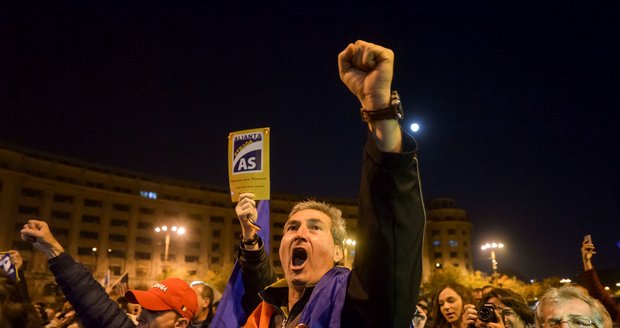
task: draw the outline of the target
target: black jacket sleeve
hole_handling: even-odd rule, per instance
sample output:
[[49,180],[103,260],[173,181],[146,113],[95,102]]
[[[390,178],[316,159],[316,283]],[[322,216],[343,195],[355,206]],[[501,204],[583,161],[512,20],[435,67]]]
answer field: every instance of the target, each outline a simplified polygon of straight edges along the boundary
[[20,269],[21,270],[17,270],[16,274],[18,278],[18,279],[17,283],[21,294],[25,303],[31,303],[31,299],[30,298],[26,279],[23,271]]
[[99,283],[97,282],[83,265],[75,262],[66,252],[50,260],[49,265],[51,271],[54,275],[57,283],[61,288],[68,301],[72,304],[83,325],[90,328],[108,327],[131,328],[136,327],[127,315],[108,295]]
[[364,160],[360,190],[360,212],[357,235],[356,255],[348,287],[342,321],[343,325],[361,327],[406,327],[410,325],[419,291],[422,269],[422,246],[425,223],[425,215],[418,173],[418,163],[415,155],[416,145],[412,137],[403,133],[403,153],[386,153],[379,150],[373,137],[369,136],[364,153]]
[[262,240],[259,239],[259,249],[253,251],[243,249],[241,244],[239,248],[238,259],[242,272],[242,279],[245,291],[242,301],[242,305],[244,312],[248,315],[256,308],[261,301],[258,293],[276,281],[277,277],[269,259],[264,249]]

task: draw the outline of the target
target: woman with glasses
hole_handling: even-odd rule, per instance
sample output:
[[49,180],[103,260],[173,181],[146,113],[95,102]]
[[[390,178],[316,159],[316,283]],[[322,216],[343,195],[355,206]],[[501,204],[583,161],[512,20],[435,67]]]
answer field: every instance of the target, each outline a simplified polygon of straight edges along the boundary
[[440,288],[434,298],[432,308],[433,318],[432,328],[466,328],[475,325],[477,314],[475,307],[472,303],[471,292],[465,287],[457,283],[449,283]]
[[479,313],[476,325],[477,328],[483,328],[487,327],[492,328],[527,328],[534,327],[534,314],[528,305],[526,300],[520,295],[510,290],[501,288],[494,288],[482,297],[478,306],[479,312],[482,306],[486,306],[493,310],[492,320],[483,320],[487,318]]

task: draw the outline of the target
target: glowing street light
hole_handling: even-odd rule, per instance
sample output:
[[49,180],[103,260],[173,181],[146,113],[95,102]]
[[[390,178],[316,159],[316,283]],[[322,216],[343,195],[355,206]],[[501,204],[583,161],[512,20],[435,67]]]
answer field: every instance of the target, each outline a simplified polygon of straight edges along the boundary
[[492,263],[493,275],[497,273],[498,262],[496,258],[495,249],[497,249],[504,248],[504,244],[500,242],[494,242],[490,243],[487,243],[481,246],[482,251],[489,249],[491,253],[491,259]]
[[351,267],[348,265],[349,255],[349,248],[354,249],[356,245],[356,240],[351,239],[347,239],[345,240],[344,251],[344,266],[349,267]]
[[185,234],[186,231],[184,227],[171,226],[170,230],[169,232],[168,226],[164,225],[162,227],[158,226],[154,229],[156,233],[165,233],[165,240],[164,263],[164,272],[168,267],[168,257],[169,253],[170,237],[171,231],[177,233],[175,234],[181,235]]

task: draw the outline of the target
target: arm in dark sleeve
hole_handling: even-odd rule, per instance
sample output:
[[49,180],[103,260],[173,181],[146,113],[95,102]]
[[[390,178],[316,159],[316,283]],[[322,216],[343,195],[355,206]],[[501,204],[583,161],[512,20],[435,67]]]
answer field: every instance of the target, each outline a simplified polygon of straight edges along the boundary
[[266,253],[264,249],[262,240],[259,239],[259,250],[245,250],[240,244],[238,260],[242,271],[242,278],[245,291],[242,301],[242,306],[245,313],[249,315],[258,305],[262,301],[258,293],[268,286],[276,281],[277,277]]
[[21,270],[17,270],[16,274],[18,278],[18,279],[17,283],[21,294],[25,303],[32,303],[30,298],[26,279],[23,271],[20,269]]
[[416,144],[412,137],[403,133],[403,153],[385,153],[378,149],[373,138],[369,137],[364,154],[364,160],[360,190],[360,216],[358,224],[356,254],[347,292],[347,297],[342,321],[360,326],[376,327],[380,326],[405,327],[410,325],[418,295],[422,270],[421,255],[425,221],[425,215],[418,173],[418,164],[415,156]]
[[591,269],[583,272],[584,281],[587,289],[590,295],[601,302],[609,313],[612,319],[617,322],[620,315],[620,311],[619,306],[613,299],[610,294],[606,291],[599,278],[595,270]]
[[75,262],[66,252],[48,261],[50,269],[54,275],[57,283],[61,288],[68,301],[72,304],[78,316],[85,327],[120,327],[124,328],[135,327],[133,323],[123,310],[111,299],[102,287],[92,276],[84,266]]

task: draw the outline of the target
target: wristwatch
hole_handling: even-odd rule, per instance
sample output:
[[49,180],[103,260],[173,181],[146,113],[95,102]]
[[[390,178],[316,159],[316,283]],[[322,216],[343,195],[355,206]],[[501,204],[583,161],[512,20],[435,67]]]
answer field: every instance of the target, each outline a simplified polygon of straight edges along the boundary
[[397,91],[392,91],[391,97],[391,101],[389,106],[385,108],[376,110],[369,110],[362,108],[360,110],[362,121],[365,123],[372,121],[392,119],[402,120],[404,118],[404,114],[402,104],[399,95]]

